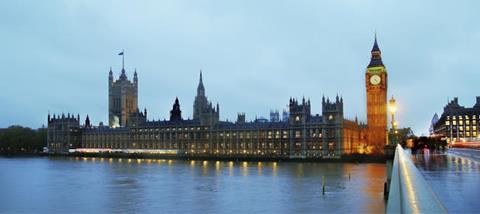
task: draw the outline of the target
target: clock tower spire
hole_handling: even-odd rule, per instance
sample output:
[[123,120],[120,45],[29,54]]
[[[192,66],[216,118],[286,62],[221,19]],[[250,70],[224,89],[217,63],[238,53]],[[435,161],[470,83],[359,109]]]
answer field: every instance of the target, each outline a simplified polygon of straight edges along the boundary
[[374,44],[371,53],[371,59],[366,70],[365,77],[367,100],[367,127],[368,125],[367,137],[368,143],[372,150],[376,154],[383,154],[384,150],[384,147],[387,143],[387,84],[388,80],[387,75],[387,71],[382,61],[380,48],[379,48],[376,35],[375,36]]

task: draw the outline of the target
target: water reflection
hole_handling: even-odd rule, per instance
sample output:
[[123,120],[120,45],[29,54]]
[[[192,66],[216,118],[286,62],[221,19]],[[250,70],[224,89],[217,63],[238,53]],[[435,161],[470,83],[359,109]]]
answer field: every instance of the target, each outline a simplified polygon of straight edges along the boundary
[[[320,163],[211,161],[150,159],[52,158],[13,159],[0,159],[0,167],[6,170],[7,177],[0,178],[1,197],[10,199],[0,204],[4,211],[59,212],[168,212],[182,213],[186,212],[241,213],[261,212],[274,213],[316,213],[320,212],[357,213],[361,212],[376,213],[384,213],[383,184],[385,177],[385,166],[380,164]],[[22,172],[34,167],[33,171],[41,178],[34,183],[21,176]],[[23,206],[21,198],[31,195],[47,195],[47,197],[35,197],[27,206]],[[326,177],[326,194],[322,195],[322,176]]]
[[454,213],[471,213],[480,209],[480,205],[478,202],[478,190],[480,190],[480,164],[479,162],[463,157],[450,154],[432,154],[428,155],[416,155],[412,156],[412,160],[426,178],[427,182],[429,182],[432,188],[449,212]]

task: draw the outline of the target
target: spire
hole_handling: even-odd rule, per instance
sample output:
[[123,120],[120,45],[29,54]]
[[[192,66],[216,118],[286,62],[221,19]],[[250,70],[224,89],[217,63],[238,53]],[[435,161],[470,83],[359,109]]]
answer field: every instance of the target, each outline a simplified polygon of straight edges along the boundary
[[375,35],[374,44],[372,48],[371,52],[377,51],[381,52],[380,51],[377,41],[377,36],[375,31]]
[[202,70],[200,70],[200,78],[199,83],[197,89],[197,96],[205,96],[205,89],[203,83]]
[[384,67],[384,65],[381,58],[381,52],[378,45],[376,33],[375,34],[374,44],[371,51],[371,60],[368,66],[366,67],[378,67],[380,66]]
[[88,113],[85,120],[85,127],[91,127],[91,123],[88,115]]
[[136,68],[135,68],[133,80],[136,85],[138,82],[138,77],[137,73]]

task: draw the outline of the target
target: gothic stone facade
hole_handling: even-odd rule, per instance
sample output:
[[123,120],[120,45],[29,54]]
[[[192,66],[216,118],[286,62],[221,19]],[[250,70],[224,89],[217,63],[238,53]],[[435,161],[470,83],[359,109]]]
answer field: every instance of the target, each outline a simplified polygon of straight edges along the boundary
[[[338,97],[333,101],[323,97],[322,104],[322,115],[312,115],[310,101],[305,99],[301,101],[291,98],[289,102],[289,116],[288,120],[270,122],[261,120],[247,122],[244,115],[239,115],[239,120],[235,122],[222,121],[218,120],[218,108],[212,108],[204,93],[203,82],[200,80],[198,93],[194,103],[194,110],[200,116],[193,119],[184,120],[181,115],[180,104],[177,97],[170,113],[170,120],[156,121],[147,121],[147,112],[131,111],[125,126],[111,126],[91,126],[88,116],[84,125],[79,125],[80,118],[74,118],[70,116],[48,118],[48,147],[51,152],[67,152],[73,149],[78,152],[120,152],[161,153],[163,149],[174,153],[168,153],[180,156],[260,158],[337,158],[346,153],[352,153],[352,136],[362,137],[359,135],[350,135],[348,139],[344,139],[344,132],[353,133],[359,133],[363,130],[357,122],[345,120],[343,116],[343,99]],[[344,123],[349,123],[348,129],[344,130]],[[355,138],[355,142],[361,140]],[[349,143],[345,146],[345,142]]]
[[375,39],[371,60],[366,72],[367,106],[367,114],[368,126],[359,122],[345,119],[343,112],[343,99],[337,96],[334,101],[323,97],[321,115],[311,113],[310,100],[289,98],[289,113],[284,112],[281,121],[277,115],[270,121],[262,119],[247,122],[243,113],[239,114],[236,122],[223,121],[219,120],[219,103],[214,108],[206,96],[201,72],[193,107],[193,119],[183,119],[181,115],[180,102],[176,99],[170,112],[170,120],[157,121],[147,120],[147,110],[140,112],[137,105],[138,76],[135,70],[133,82],[128,81],[123,67],[119,79],[114,81],[111,69],[109,75],[109,126],[92,126],[87,115],[85,124],[81,126],[79,117],[63,116],[48,117],[48,150],[53,153],[76,152],[110,152],[164,154],[187,157],[267,158],[338,158],[345,154],[366,153],[367,149],[381,154],[386,141],[387,114],[386,109],[387,73],[382,61],[380,50]]
[[126,75],[124,67],[122,68],[120,76],[118,80],[114,81],[112,70],[110,68],[108,84],[109,88],[109,97],[108,101],[109,107],[109,127],[117,127],[126,126],[127,123],[131,114],[138,111],[138,79],[136,70],[134,74],[133,82],[129,81]]
[[367,137],[369,146],[372,147],[373,152],[377,154],[383,154],[384,150],[384,147],[387,143],[387,95],[388,81],[386,69],[382,61],[380,48],[379,49],[376,37],[375,38],[374,46],[371,51],[371,60],[366,70],[365,76],[365,80],[367,100],[367,115],[368,133]]

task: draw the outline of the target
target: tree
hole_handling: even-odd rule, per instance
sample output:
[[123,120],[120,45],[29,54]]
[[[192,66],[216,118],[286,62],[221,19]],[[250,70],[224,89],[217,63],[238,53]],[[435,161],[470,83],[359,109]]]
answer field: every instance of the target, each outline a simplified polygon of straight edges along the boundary
[[43,148],[46,144],[47,130],[43,128],[36,130],[27,127],[17,126],[11,126],[7,128],[0,130],[0,153],[8,154],[31,153],[37,153],[43,150]]

